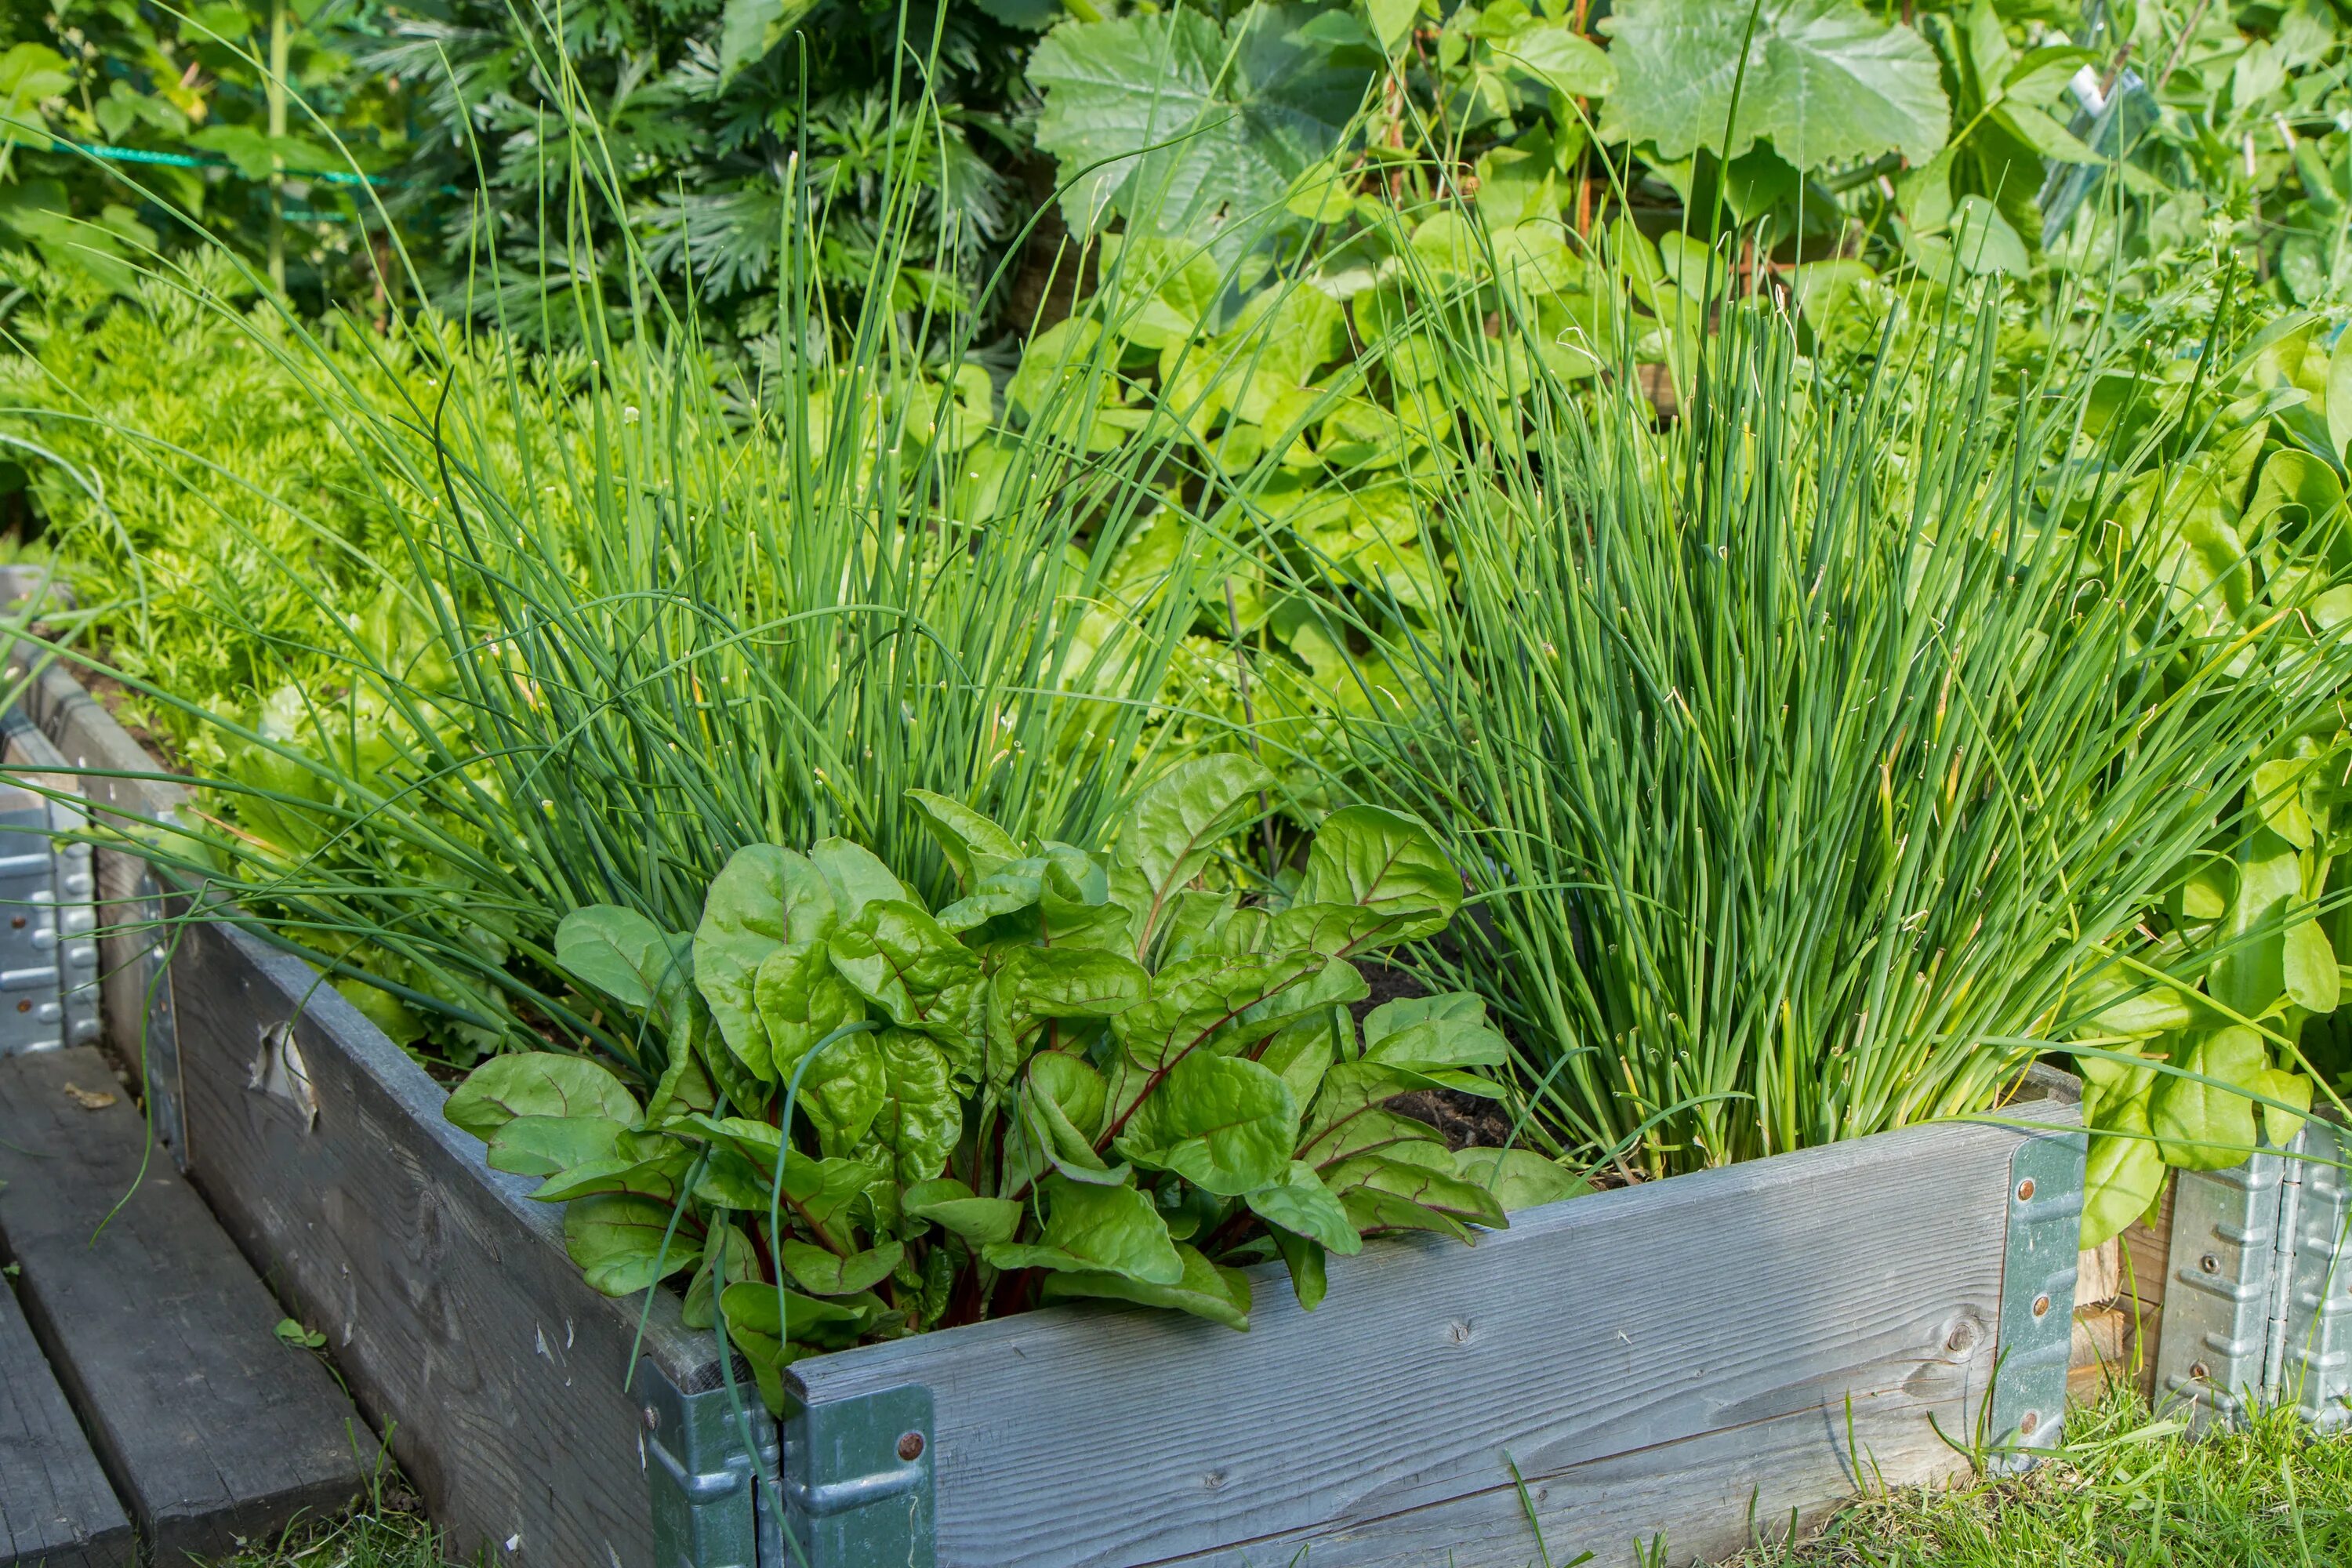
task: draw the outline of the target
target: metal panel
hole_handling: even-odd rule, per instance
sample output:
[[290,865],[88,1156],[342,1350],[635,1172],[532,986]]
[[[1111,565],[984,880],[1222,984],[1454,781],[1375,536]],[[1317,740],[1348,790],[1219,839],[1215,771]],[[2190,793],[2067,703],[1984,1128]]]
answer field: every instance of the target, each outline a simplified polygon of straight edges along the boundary
[[2194,1423],[2236,1419],[2264,1386],[2278,1251],[2280,1190],[2286,1162],[2280,1153],[2265,1151],[2229,1171],[2183,1173],[2178,1177],[2162,1339],[2156,1365],[2158,1402],[2185,1402]]
[[2086,1137],[2081,1131],[2028,1137],[2019,1142],[2011,1161],[1999,1328],[2000,1353],[1987,1428],[1996,1453],[1995,1468],[2021,1471],[2062,1440],[2084,1198]]
[[908,1384],[796,1407],[785,1421],[784,1496],[790,1529],[809,1568],[936,1568],[932,1469],[933,1401],[929,1387]]
[[2345,1259],[2347,1226],[2352,1225],[2352,1183],[2342,1164],[2352,1155],[2352,1142],[2342,1129],[2315,1118],[2307,1122],[2294,1145],[2299,1189],[2294,1218],[2282,1232],[2291,1249],[2283,1269],[2283,1309],[2274,1326],[2275,1397],[2292,1404],[2316,1431],[2332,1431],[2352,1421],[2352,1269]]
[[[645,1403],[646,1474],[650,1489],[655,1568],[769,1568],[782,1561],[772,1499],[780,1451],[775,1425],[749,1383],[686,1394],[656,1367],[646,1362],[638,1366],[634,1388]],[[747,1434],[759,1451],[756,1465],[746,1442]]]
[[63,837],[84,830],[88,819],[70,796],[73,786],[53,745],[13,710],[5,721],[6,763],[0,767],[0,1057],[93,1043],[100,1032],[96,918],[90,846]]

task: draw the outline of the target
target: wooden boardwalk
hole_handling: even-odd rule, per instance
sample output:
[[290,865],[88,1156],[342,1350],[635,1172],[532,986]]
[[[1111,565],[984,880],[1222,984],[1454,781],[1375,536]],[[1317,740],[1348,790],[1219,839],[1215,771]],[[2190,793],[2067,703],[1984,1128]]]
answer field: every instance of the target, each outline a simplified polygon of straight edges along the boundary
[[278,1335],[283,1310],[163,1150],[152,1147],[142,1116],[96,1049],[79,1047],[0,1058],[0,1241],[14,1275],[0,1293],[0,1568],[108,1568],[138,1561],[134,1528],[160,1565],[226,1552],[305,1513],[339,1510],[362,1491],[377,1444],[314,1352]]

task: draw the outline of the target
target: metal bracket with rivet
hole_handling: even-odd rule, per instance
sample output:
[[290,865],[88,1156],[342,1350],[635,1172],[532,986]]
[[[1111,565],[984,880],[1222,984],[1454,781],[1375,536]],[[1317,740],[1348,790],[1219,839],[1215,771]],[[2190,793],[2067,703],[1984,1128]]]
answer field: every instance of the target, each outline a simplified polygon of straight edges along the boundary
[[905,1383],[854,1396],[796,1406],[784,1422],[784,1494],[787,1520],[810,1568],[935,1568],[933,1492],[933,1400],[929,1387]]
[[651,1498],[656,1568],[769,1568],[784,1561],[774,1508],[774,1480],[780,1456],[776,1427],[748,1375],[736,1385],[685,1394],[648,1361],[639,1363],[632,1384],[645,1428],[641,1440]]
[[2021,1139],[2011,1157],[1996,1368],[1985,1428],[1994,1450],[1993,1468],[2011,1472],[2023,1469],[2061,1441],[2084,1183],[2085,1134],[2077,1129],[2032,1133]]
[[91,1044],[100,1030],[95,892],[90,845],[70,837],[87,826],[68,765],[56,748],[15,709],[0,720],[5,735],[5,777],[0,779],[0,1056]]
[[2279,1152],[2264,1150],[2239,1166],[2219,1171],[2181,1173],[2176,1179],[2169,1268],[2155,1374],[2158,1403],[2186,1405],[2193,1426],[2235,1418],[2274,1381],[2271,1352],[2281,1266],[2291,1262],[2291,1249],[2283,1255],[2280,1222],[2287,1160]]

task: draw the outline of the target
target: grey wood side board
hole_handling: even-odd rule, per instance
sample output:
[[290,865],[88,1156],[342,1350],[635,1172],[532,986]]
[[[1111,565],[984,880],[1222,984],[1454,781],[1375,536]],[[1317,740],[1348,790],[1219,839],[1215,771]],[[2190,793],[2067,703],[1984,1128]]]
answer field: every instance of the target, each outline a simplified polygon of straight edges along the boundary
[[[1722,1553],[1816,1517],[1862,1487],[1929,1480],[1964,1467],[1969,1445],[1997,1461],[2056,1441],[2063,1412],[2084,1147],[2074,1108],[2045,1100],[2010,1123],[1934,1124],[1530,1210],[1474,1247],[1389,1239],[1332,1264],[1329,1299],[1312,1315],[1298,1310],[1278,1269],[1257,1271],[1251,1331],[1113,1306],[1067,1306],[797,1363],[779,1474],[768,1422],[745,1418],[705,1334],[688,1331],[667,1294],[649,1310],[634,1386],[623,1385],[643,1306],[596,1297],[562,1253],[559,1213],[534,1204],[440,1115],[444,1089],[302,963],[227,923],[189,922],[172,942],[169,984],[189,1170],[250,1257],[307,1312],[457,1545],[547,1568],[882,1568],[1294,1564],[1452,1568],[1628,1560],[1664,1539],[1669,1562]],[[84,729],[110,721],[96,705],[58,703]],[[109,1018],[117,1047],[145,1020]]]

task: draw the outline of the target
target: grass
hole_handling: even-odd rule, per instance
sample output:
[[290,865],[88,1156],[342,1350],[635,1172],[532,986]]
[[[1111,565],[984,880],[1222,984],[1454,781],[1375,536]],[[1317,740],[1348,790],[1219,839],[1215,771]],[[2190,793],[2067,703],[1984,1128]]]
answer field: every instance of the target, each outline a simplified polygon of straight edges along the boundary
[[252,1542],[233,1556],[213,1561],[207,1568],[467,1568],[445,1556],[439,1531],[421,1514],[419,1502],[395,1475],[388,1472],[374,1479],[367,1500],[345,1515],[328,1520],[299,1520],[267,1542]]
[[1801,1546],[1765,1548],[1737,1559],[1737,1568],[2322,1568],[2352,1561],[2352,1440],[2313,1441],[2289,1411],[2263,1413],[2244,1429],[2192,1441],[2176,1419],[2153,1417],[2138,1394],[2118,1391],[2095,1407],[2075,1409],[2070,1419],[2070,1443],[2059,1457],[2021,1479],[1979,1478],[1946,1489],[1900,1491],[1860,1502],[1836,1516],[1818,1537]]

